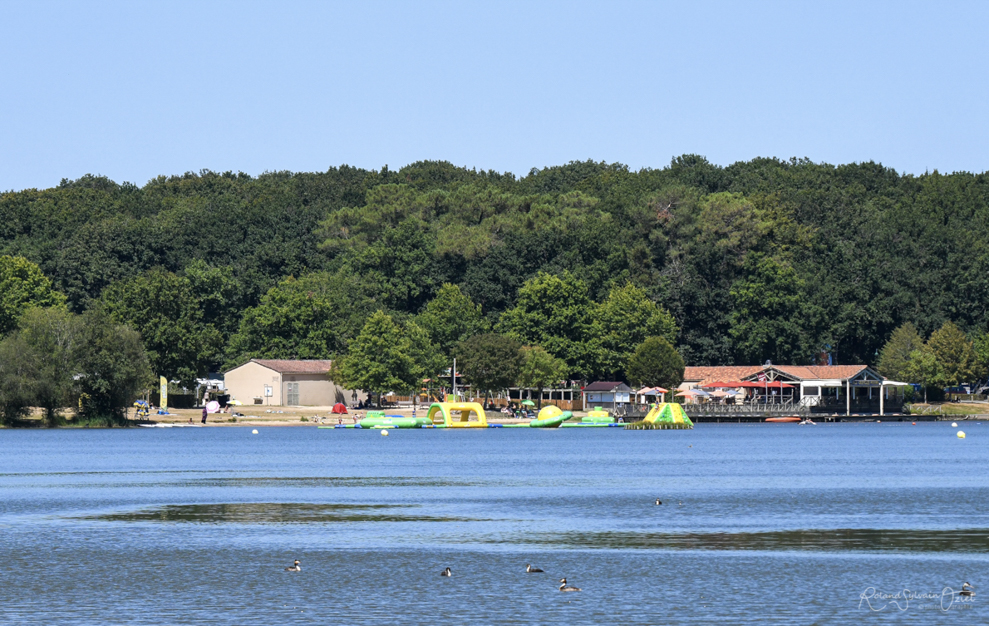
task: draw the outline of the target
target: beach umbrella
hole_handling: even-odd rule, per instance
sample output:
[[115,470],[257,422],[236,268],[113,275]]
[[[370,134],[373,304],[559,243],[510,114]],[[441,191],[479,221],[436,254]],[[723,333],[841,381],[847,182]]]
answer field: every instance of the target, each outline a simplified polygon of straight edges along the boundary
[[709,394],[713,397],[725,397],[732,394],[729,392],[719,388]]
[[535,406],[535,402],[534,402],[530,400],[525,400],[521,402],[522,405],[527,406]]
[[228,405],[237,406],[242,406],[243,404],[241,401],[237,400],[231,400],[227,402]]
[[331,412],[335,414],[347,414],[348,412],[345,405],[341,403],[337,403],[332,407]]
[[217,413],[220,411],[220,407],[219,402],[215,401],[211,401],[206,404],[207,413]]

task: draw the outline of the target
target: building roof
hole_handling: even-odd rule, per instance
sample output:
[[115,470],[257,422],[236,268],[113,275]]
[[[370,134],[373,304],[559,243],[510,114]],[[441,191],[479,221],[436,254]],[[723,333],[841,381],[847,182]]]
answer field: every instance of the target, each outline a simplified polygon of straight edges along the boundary
[[251,361],[283,374],[328,374],[332,365],[332,360],[288,360],[266,359],[251,359]]
[[737,381],[757,374],[765,368],[762,366],[754,365],[756,366],[689,366],[685,368],[683,380],[691,383],[696,382],[702,384],[719,381]]
[[789,365],[780,365],[762,366],[754,365],[752,366],[706,366],[686,367],[684,373],[684,382],[702,385],[713,382],[734,381],[741,381],[755,377],[761,372],[774,370],[786,376],[800,381],[817,380],[844,380],[855,377],[868,368],[864,365],[801,366]]
[[843,365],[821,366],[800,366],[778,365],[772,367],[785,374],[801,380],[821,380],[832,379],[843,380],[855,377],[868,367],[864,365]]
[[589,384],[583,388],[583,392],[603,392],[626,391],[631,391],[631,388],[626,385],[622,382],[612,382],[602,381]]

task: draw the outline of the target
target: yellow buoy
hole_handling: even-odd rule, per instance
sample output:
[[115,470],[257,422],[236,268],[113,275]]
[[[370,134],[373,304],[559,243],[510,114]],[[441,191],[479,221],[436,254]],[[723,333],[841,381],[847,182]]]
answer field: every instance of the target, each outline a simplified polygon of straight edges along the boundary
[[252,434],[258,434],[258,430],[257,429],[253,429],[252,432]]
[[388,436],[389,434],[390,433],[386,430],[382,430],[381,433],[382,436]]
[[957,433],[957,437],[961,439],[963,439],[967,436],[966,435],[964,431],[958,431]]

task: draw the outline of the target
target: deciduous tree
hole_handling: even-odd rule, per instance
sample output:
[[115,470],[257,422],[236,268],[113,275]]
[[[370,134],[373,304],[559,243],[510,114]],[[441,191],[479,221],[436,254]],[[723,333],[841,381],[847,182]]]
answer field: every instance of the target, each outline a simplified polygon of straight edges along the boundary
[[593,307],[593,328],[592,332],[600,349],[599,357],[594,374],[603,379],[624,379],[624,368],[637,346],[649,336],[661,336],[671,343],[676,340],[677,326],[671,314],[648,298],[644,290],[627,282],[624,286],[612,288],[605,300]]
[[129,280],[116,282],[105,290],[101,298],[106,311],[116,322],[127,325],[139,332],[154,372],[171,380],[176,379],[187,388],[194,388],[196,378],[205,376],[211,366],[217,363],[221,355],[224,339],[219,329],[204,320],[202,304],[189,279],[157,268]]
[[563,360],[568,368],[561,378],[571,374],[590,374],[594,369],[600,347],[593,335],[591,310],[592,308],[586,285],[571,273],[565,272],[558,276],[541,272],[521,286],[516,306],[503,314],[500,324],[505,333],[523,343],[541,347],[547,352]]
[[503,335],[490,333],[473,336],[459,343],[455,348],[458,370],[463,374],[474,389],[485,393],[485,402],[491,392],[498,392],[514,385],[519,378],[521,361],[521,344],[514,339]]
[[393,390],[407,390],[415,387],[418,373],[417,365],[409,350],[409,342],[391,316],[381,311],[377,311],[370,317],[358,336],[352,341],[345,357],[339,361],[331,374],[336,381],[349,388],[360,389],[377,394]]
[[138,332],[124,325],[119,324],[98,304],[81,315],[76,366],[79,397],[79,416],[90,423],[123,424],[126,420],[126,411],[142,389],[147,389],[152,381],[152,371]]
[[938,386],[946,387],[974,381],[978,371],[978,359],[972,343],[960,329],[953,323],[949,321],[943,324],[941,328],[934,332],[929,339],[927,345],[935,359],[936,367],[936,374],[932,382]]
[[675,389],[683,380],[685,368],[683,360],[673,346],[664,337],[649,337],[641,344],[637,348],[634,354],[629,361],[627,368],[629,383],[636,388],[642,385],[658,386],[671,390]]
[[43,274],[38,266],[22,257],[2,255],[0,259],[0,337],[12,332],[16,327],[22,313],[29,307],[63,307],[66,301],[65,296],[54,289],[50,280]]
[[480,306],[476,305],[458,286],[447,283],[441,286],[436,295],[416,318],[416,322],[427,332],[439,351],[445,356],[451,355],[455,344],[486,331],[488,325],[482,314]]
[[880,353],[879,360],[877,366],[880,373],[889,378],[896,381],[902,381],[907,379],[907,374],[911,356],[915,351],[923,348],[924,341],[914,325],[910,322],[906,322],[894,331]]
[[568,366],[564,360],[553,356],[540,346],[526,346],[521,349],[521,361],[518,379],[520,386],[537,389],[538,399],[538,405],[541,409],[542,393],[543,389],[548,386],[553,386],[566,377]]

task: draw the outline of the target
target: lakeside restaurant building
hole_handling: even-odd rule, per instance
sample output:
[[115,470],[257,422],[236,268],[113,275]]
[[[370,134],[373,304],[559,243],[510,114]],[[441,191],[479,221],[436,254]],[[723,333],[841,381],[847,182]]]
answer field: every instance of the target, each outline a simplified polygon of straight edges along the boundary
[[231,400],[238,400],[246,405],[293,406],[331,406],[338,402],[349,404],[366,398],[366,394],[345,390],[328,378],[332,362],[328,360],[294,360],[253,359],[224,373],[224,385]]
[[903,402],[902,395],[898,390],[909,385],[905,383],[888,380],[866,365],[801,366],[781,365],[759,366],[712,366],[686,367],[683,382],[678,389],[682,391],[715,387],[732,387],[734,382],[742,383],[738,387],[748,389],[758,402],[760,398],[766,402],[792,402],[808,408],[814,413],[875,414],[883,415],[887,412],[900,412]]

